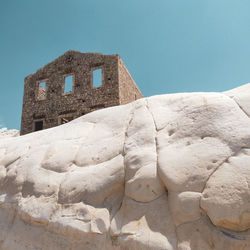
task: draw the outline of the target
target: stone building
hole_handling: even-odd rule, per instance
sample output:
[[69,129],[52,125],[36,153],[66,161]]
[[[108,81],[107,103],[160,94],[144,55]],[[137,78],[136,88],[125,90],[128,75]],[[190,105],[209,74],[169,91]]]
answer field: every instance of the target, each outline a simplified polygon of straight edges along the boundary
[[42,68],[35,73],[25,77],[21,128],[21,135],[35,131],[50,128],[67,122],[95,110],[99,109],[128,103],[143,97],[143,96],[122,61],[119,55],[104,55],[97,53],[83,53],[75,51],[69,51],[64,54]]

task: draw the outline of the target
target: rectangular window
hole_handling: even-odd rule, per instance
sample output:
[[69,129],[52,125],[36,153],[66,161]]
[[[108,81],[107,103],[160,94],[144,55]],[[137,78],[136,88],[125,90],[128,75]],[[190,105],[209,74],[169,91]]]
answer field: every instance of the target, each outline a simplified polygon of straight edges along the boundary
[[73,75],[68,75],[70,76],[65,76],[64,79],[65,82],[64,87],[64,93],[71,93],[73,89]]
[[46,92],[47,82],[45,81],[41,82],[39,82],[37,97],[37,100],[45,100],[46,98]]
[[34,131],[44,130],[43,129],[43,121],[36,121],[34,125]]
[[102,86],[102,69],[95,69],[97,70],[93,70],[92,75],[93,83],[93,87],[96,88]]

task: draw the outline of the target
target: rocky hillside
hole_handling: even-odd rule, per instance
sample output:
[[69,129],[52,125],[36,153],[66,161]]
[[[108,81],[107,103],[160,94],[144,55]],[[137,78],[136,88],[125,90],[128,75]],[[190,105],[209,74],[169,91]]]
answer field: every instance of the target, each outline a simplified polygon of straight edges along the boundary
[[54,128],[18,137],[0,138],[0,250],[8,250],[44,249],[49,250],[69,249],[80,250],[208,250],[250,250],[250,89],[250,85],[246,85],[226,93],[197,93],[162,95],[143,99],[127,105],[109,108],[91,113],[64,125]]

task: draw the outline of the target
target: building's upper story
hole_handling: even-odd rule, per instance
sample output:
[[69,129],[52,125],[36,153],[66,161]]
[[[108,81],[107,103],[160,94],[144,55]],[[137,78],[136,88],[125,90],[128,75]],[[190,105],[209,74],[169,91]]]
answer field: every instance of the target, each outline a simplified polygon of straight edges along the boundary
[[140,98],[143,96],[122,61],[119,55],[104,55],[97,53],[83,53],[75,51],[69,51],[64,54],[42,68],[35,73],[30,75],[25,78],[21,129],[21,134],[26,134],[31,132],[56,126],[98,109],[128,103]]

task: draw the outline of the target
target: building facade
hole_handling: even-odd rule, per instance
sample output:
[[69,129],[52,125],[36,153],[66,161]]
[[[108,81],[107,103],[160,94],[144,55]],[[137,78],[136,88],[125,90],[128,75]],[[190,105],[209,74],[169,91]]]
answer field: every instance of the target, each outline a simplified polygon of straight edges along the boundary
[[36,131],[53,127],[65,123],[90,112],[103,108],[129,103],[135,100],[144,97],[132,78],[122,61],[119,55],[104,55],[97,53],[83,53],[75,51],[69,51],[64,54],[42,68],[35,73],[30,75],[25,78],[21,126],[21,135]]

